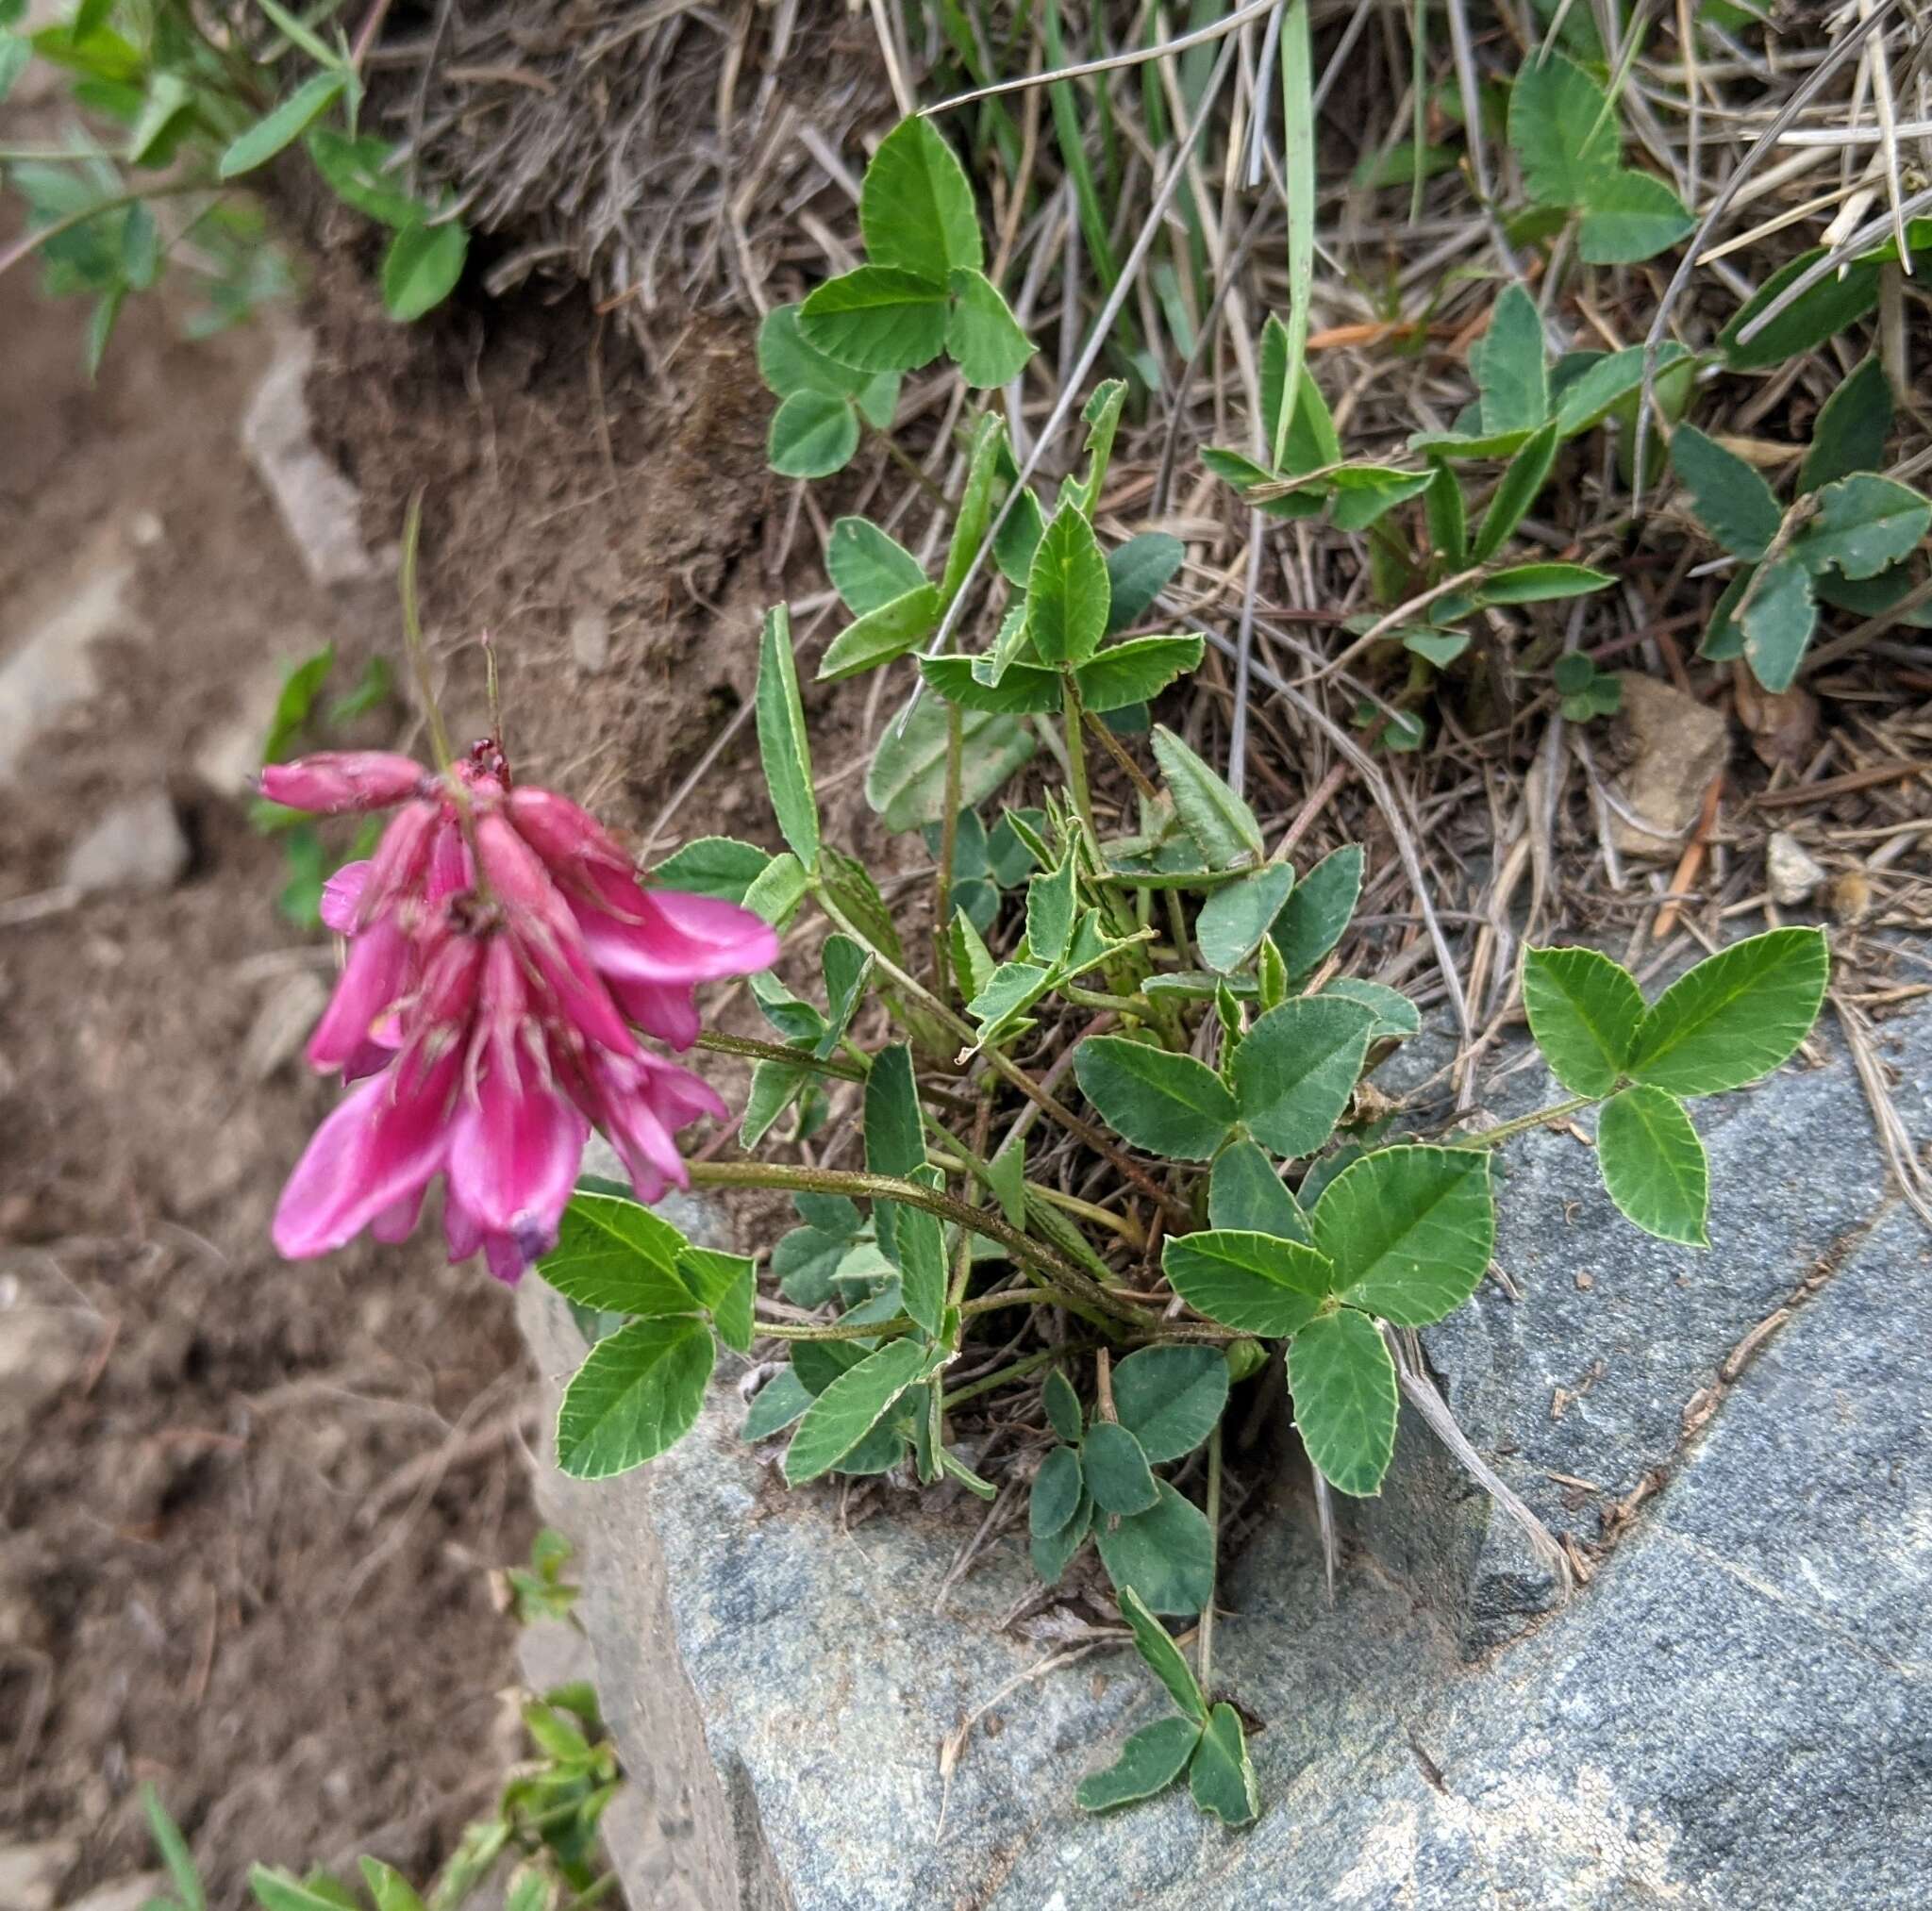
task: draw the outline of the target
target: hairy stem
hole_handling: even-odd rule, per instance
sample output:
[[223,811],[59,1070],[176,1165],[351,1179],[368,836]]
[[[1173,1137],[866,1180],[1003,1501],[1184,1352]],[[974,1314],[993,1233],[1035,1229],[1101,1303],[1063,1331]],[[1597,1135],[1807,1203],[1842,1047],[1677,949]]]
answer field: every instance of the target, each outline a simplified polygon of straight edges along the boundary
[[1217,1421],[1208,1438],[1207,1498],[1205,1515],[1210,1537],[1211,1556],[1210,1584],[1199,1619],[1198,1640],[1198,1683],[1210,1703],[1213,1662],[1214,1605],[1218,1571],[1219,1524],[1222,1489],[1223,1434],[1221,1422]]
[[1438,1145],[1458,1149],[1489,1148],[1515,1135],[1561,1119],[1595,1105],[1606,1098],[1600,1096],[1579,1095],[1474,1133],[1456,1138]]
[[696,1046],[706,1051],[758,1060],[770,1060],[796,1066],[854,1082],[864,1082],[870,1070],[852,1063],[831,1058],[820,1058],[792,1048],[754,1039],[706,1031],[697,1038]]

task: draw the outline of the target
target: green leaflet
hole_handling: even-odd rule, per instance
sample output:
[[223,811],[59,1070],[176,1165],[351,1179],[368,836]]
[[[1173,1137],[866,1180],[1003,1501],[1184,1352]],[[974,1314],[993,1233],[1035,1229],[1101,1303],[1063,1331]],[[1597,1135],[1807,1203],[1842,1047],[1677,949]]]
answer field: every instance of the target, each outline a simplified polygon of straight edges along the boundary
[[1641,1085],[1624,1089],[1605,1105],[1600,1116],[1597,1138],[1599,1167],[1614,1205],[1635,1224],[1662,1238],[1700,1247],[1707,1246],[1708,1171],[1705,1149],[1681,1102],[1660,1088]]

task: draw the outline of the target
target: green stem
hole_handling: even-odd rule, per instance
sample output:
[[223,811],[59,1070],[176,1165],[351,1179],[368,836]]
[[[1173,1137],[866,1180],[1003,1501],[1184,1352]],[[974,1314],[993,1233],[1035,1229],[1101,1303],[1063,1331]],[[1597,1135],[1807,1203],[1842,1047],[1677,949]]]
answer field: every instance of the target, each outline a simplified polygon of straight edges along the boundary
[[[1175,1221],[1186,1224],[1190,1218],[1186,1207],[1088,1122],[1058,1100],[1000,1050],[989,1047],[980,1051],[991,1067],[1019,1091],[1152,1198]],[[820,883],[813,889],[821,907],[835,925],[873,953],[876,967],[898,986],[931,1008],[938,1019],[968,1047],[977,1046],[978,1037],[973,1027],[887,956],[845,916]]]
[[603,1874],[577,1895],[570,1907],[570,1911],[586,1911],[611,1894],[621,1881],[617,1872],[613,1870]]
[[[1024,1191],[1047,1202],[1065,1212],[1110,1230],[1137,1250],[1145,1246],[1145,1232],[1130,1218],[1028,1179],[1022,1181]],[[943,1138],[952,1152],[951,1159],[941,1164],[956,1166],[958,1172],[969,1173],[990,1189],[993,1187],[989,1163],[967,1145],[934,1114],[926,1112],[926,1123]]]
[[1041,1350],[945,1394],[943,1404],[948,1412],[964,1402],[1019,1379],[1068,1354],[1090,1351],[1102,1343],[1091,1341],[1078,1341]]
[[933,931],[933,965],[934,991],[942,999],[949,999],[953,989],[948,948],[953,865],[957,848],[958,821],[960,805],[963,746],[963,720],[960,706],[946,703],[947,734],[941,837],[936,883]]
[[1475,1133],[1456,1138],[1439,1144],[1445,1147],[1458,1149],[1488,1148],[1515,1135],[1566,1117],[1595,1105],[1606,1098],[1600,1096],[1579,1095]]
[[1142,1022],[1151,1022],[1157,1019],[1158,1012],[1154,1004],[1144,995],[1138,993],[1116,995],[1088,989],[1065,983],[1058,986],[1058,994],[1074,1005],[1128,1016]]
[[203,181],[146,187],[140,191],[105,198],[33,229],[0,253],[0,274],[25,259],[49,241],[100,215],[125,208],[150,199],[201,192],[221,196],[222,188]]
[[693,1187],[741,1187],[838,1194],[870,1200],[886,1199],[919,1207],[998,1243],[1023,1266],[1089,1306],[1141,1329],[1158,1331],[1164,1325],[1158,1317],[1112,1297],[1091,1276],[1007,1223],[1002,1215],[974,1207],[952,1195],[908,1179],[868,1172],[757,1162],[691,1162],[688,1168]]
[[1076,681],[1071,670],[1061,669],[1066,748],[1069,765],[1070,793],[1097,877],[1105,874],[1106,868],[1092,814],[1082,718],[1083,710]]
[[[758,1336],[794,1341],[850,1340],[874,1337],[891,1338],[909,1332],[917,1326],[908,1315],[902,1314],[871,1323],[776,1321],[762,1316],[755,1318],[755,1332]],[[1013,1289],[979,1297],[961,1303],[960,1311],[964,1319],[1008,1306],[1035,1304],[1038,1296],[1030,1290]]]
[[707,1031],[698,1036],[696,1046],[707,1051],[758,1060],[769,1060],[805,1068],[853,1082],[864,1082],[868,1070],[831,1058],[821,1058],[795,1049],[757,1039]]
[[402,538],[399,591],[406,643],[417,683],[438,770],[449,778],[453,755],[429,675],[426,646],[417,603],[417,562],[424,490],[419,486],[408,500]]

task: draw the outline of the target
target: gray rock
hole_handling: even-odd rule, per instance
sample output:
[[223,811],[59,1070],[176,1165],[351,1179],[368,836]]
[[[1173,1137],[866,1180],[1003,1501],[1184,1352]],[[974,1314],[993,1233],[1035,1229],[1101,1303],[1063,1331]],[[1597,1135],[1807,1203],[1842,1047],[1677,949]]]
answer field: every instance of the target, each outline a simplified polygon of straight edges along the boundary
[[311,334],[292,327],[280,331],[275,358],[257,390],[242,424],[242,447],[273,498],[288,532],[314,581],[326,586],[375,576],[377,567],[361,538],[358,491],[315,445],[305,387],[317,352]]
[[258,1083],[267,1080],[296,1055],[326,1007],[330,985],[311,970],[300,969],[281,976],[265,992],[242,1050],[242,1069],[246,1079]]
[[70,849],[63,871],[62,884],[84,895],[110,892],[158,892],[172,888],[186,871],[192,851],[171,801],[164,791],[158,790],[113,806]]
[[[1683,1255],[1613,1223],[1578,1142],[1544,1132],[1514,1144],[1499,1261],[1524,1298],[1493,1292],[1428,1338],[1428,1356],[1474,1442],[1554,1525],[1594,1541],[1602,1506],[1660,1475],[1584,1590],[1518,1637],[1533,1602],[1508,1582],[1484,1504],[1425,1491],[1454,1477],[1407,1424],[1390,1503],[1360,1515],[1331,1606],[1311,1526],[1291,1495],[1227,1574],[1216,1682],[1256,1714],[1262,1820],[1228,1834],[1176,1794],[1097,1821],[1076,1812],[1074,1784],[1167,1703],[1125,1653],[1063,1665],[1002,1628],[1031,1576],[1010,1528],[934,1613],[948,1567],[982,1512],[907,1504],[848,1531],[832,1492],[789,1493],[734,1437],[742,1410],[719,1386],[693,1435],[645,1471],[589,1488],[545,1484],[552,1517],[584,1542],[585,1612],[607,1710],[663,1822],[682,1815],[676,1897],[633,1883],[633,1902],[873,1911],[924,1904],[989,1911],[1257,1911],[1332,1904],[1441,1907],[1922,1905],[1932,1846],[1932,1251],[1910,1213],[1888,1199],[1857,1081],[1843,1057],[1699,1110],[1712,1159],[1714,1251]],[[560,1381],[580,1355],[564,1310],[532,1284],[520,1304],[545,1375]],[[1932,1019],[1903,1025],[1906,1118],[1923,1122]],[[1004,1729],[974,1733],[949,1777],[939,1755],[948,1733],[988,1705]],[[1780,1307],[1790,1311],[1740,1365],[1726,1356]],[[1554,1471],[1602,1488],[1571,1506]],[[1552,1419],[1557,1387],[1581,1396]]]

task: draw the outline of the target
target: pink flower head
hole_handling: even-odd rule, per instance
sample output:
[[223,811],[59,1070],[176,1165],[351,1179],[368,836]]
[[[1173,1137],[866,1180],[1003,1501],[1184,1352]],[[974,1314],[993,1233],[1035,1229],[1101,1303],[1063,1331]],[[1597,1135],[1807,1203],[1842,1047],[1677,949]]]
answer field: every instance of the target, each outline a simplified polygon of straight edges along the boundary
[[760,919],[727,902],[641,886],[620,844],[576,804],[541,789],[512,789],[499,747],[481,743],[443,780],[404,758],[375,753],[334,753],[265,771],[263,792],[291,806],[327,812],[400,806],[372,858],[341,868],[324,889],[323,920],[349,939],[348,962],[308,1050],[313,1065],[357,1084],[313,1138],[282,1194],[273,1227],[277,1249],[291,1260],[327,1253],[363,1232],[395,1242],[415,1229],[429,1184],[444,1177],[444,1229],[453,1261],[482,1252],[494,1274],[510,1281],[554,1245],[591,1125],[607,1133],[646,1203],[690,1181],[674,1136],[699,1117],[726,1118],[725,1105],[700,1077],[643,1052],[632,1026],[686,1048],[699,1034],[695,984],[768,968],[778,953],[775,934]]

